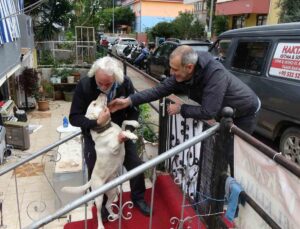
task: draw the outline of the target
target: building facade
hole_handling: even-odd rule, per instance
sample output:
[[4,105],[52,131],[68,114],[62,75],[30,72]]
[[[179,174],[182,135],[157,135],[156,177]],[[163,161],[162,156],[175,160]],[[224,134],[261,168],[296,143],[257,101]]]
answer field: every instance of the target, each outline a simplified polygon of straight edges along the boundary
[[206,24],[207,20],[207,0],[184,0],[184,4],[192,5],[193,6],[193,10],[192,11],[196,18],[197,16],[198,20],[204,24]]
[[215,15],[224,15],[229,17],[229,28],[232,29],[254,26],[270,24],[278,24],[278,17],[279,9],[277,8],[277,4],[278,0],[217,0]]
[[193,8],[193,5],[187,5],[183,3],[183,0],[122,0],[121,3],[122,6],[128,6],[132,9],[136,16],[135,31],[139,33],[145,33],[146,29],[154,26],[160,22],[170,22],[176,18],[179,14],[179,12],[183,12],[188,11],[192,12]]

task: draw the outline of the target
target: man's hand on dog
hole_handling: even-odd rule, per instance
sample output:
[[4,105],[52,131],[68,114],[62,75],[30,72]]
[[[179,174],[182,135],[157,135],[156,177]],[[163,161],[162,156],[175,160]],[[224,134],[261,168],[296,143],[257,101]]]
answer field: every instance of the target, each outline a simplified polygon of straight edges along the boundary
[[122,143],[126,141],[127,140],[129,139],[121,132],[118,136],[118,139],[120,143]]
[[105,108],[99,115],[97,121],[97,125],[101,126],[105,124],[109,121],[110,117],[110,112],[108,108]]
[[131,105],[131,101],[130,98],[119,98],[115,99],[108,104],[109,111],[113,113],[119,110],[126,108]]

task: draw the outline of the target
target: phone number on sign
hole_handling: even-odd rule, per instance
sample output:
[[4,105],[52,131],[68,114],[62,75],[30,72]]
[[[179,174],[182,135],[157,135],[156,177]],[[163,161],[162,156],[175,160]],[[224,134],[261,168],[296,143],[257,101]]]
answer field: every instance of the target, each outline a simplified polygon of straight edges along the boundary
[[285,71],[279,71],[279,76],[291,78],[298,79],[300,79],[300,73],[297,73]]

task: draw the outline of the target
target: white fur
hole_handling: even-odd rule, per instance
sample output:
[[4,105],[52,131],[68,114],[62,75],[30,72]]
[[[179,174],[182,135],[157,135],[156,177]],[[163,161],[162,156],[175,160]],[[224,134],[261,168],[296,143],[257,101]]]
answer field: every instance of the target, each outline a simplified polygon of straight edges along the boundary
[[[125,120],[122,125],[122,130],[119,126],[112,122],[111,125],[113,126],[101,133],[91,130],[91,134],[93,139],[95,143],[95,148],[97,157],[91,178],[89,182],[82,186],[76,187],[66,187],[62,188],[62,191],[72,193],[82,193],[90,187],[94,190],[98,188],[102,185],[115,178],[119,169],[122,165],[124,160],[125,154],[125,150],[124,143],[120,143],[118,139],[118,135],[122,132],[128,139],[137,139],[137,136],[129,131],[125,131],[124,128],[127,124],[137,128],[139,125],[137,121],[129,120]],[[106,95],[100,94],[98,98],[94,101],[92,101],[88,108],[86,113],[86,117],[90,119],[97,119],[101,111],[105,108],[107,104],[107,100]],[[114,219],[118,218],[118,215],[113,213],[111,205],[117,194],[117,187],[106,192],[108,198],[107,202],[105,206],[110,214],[110,218]],[[101,216],[101,210],[103,199],[103,195],[102,195],[95,198],[95,202],[97,207],[98,229],[104,229]]]

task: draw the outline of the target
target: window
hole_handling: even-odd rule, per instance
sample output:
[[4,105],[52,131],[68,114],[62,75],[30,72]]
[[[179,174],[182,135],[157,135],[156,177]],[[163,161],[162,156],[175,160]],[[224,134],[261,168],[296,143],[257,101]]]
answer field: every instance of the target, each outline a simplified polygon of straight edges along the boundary
[[232,27],[234,29],[241,28],[245,27],[245,18],[242,14],[241,16],[233,16]]
[[170,54],[176,47],[175,45],[167,43],[162,44],[160,47],[159,46],[155,53],[154,55],[156,58],[161,57],[168,57]]
[[258,26],[262,25],[266,25],[267,19],[267,15],[257,15],[256,24]]
[[223,39],[225,40],[220,40],[217,42],[215,44],[212,50],[211,51],[212,55],[218,60],[222,62],[224,62],[226,58],[228,49],[231,43],[231,39]]
[[201,1],[195,2],[194,4],[194,8],[195,12],[200,12],[205,11],[205,3],[203,0]]
[[235,53],[232,64],[232,69],[235,70],[239,71],[253,74],[260,75],[263,67],[264,60],[267,54],[267,52],[270,42],[254,42],[248,41],[250,42],[243,42],[239,42],[239,43]]

